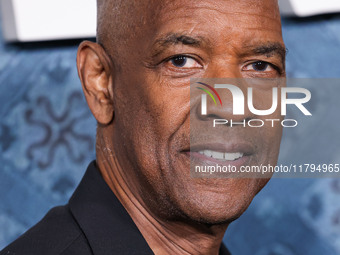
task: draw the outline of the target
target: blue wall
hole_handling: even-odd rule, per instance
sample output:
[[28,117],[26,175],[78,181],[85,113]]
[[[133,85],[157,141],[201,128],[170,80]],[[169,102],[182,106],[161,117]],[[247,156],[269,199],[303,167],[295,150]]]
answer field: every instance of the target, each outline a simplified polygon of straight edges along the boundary
[[[17,237],[40,219],[52,207],[66,202],[82,176],[88,163],[94,158],[95,121],[87,108],[76,72],[76,53],[78,41],[26,44],[12,44],[6,45],[0,36],[0,223],[0,249]],[[336,179],[272,179],[262,192],[257,196],[247,212],[237,221],[231,225],[224,239],[233,254],[278,255],[301,255],[340,254],[340,181]],[[299,20],[284,20],[284,38],[289,50],[287,65],[288,77],[340,77],[340,15],[333,15]],[[328,162],[340,163],[339,128],[339,103],[340,87],[330,87],[325,88],[311,87],[312,94],[318,95],[311,106],[315,109],[326,109],[323,98],[334,105],[328,119],[335,117],[333,129],[315,120],[309,130],[304,130],[299,134],[286,132],[283,141],[280,162],[286,162],[293,159],[320,157]],[[314,150],[322,140],[326,140],[332,146]]]

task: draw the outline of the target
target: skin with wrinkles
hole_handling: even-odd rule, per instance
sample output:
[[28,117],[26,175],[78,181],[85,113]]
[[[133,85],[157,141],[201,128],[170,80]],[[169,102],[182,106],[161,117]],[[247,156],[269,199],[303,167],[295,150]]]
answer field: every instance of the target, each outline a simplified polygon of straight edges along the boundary
[[[85,41],[80,45],[77,58],[78,70],[86,99],[91,110],[98,123],[96,151],[97,155],[97,164],[105,180],[128,212],[155,254],[217,254],[228,224],[239,217],[247,208],[256,194],[263,188],[269,179],[190,179],[188,152],[190,148],[190,78],[199,77],[276,78],[285,77],[284,49],[278,5],[276,0],[255,0],[233,1],[228,0],[148,1],[130,1],[98,0],[98,13],[97,43]],[[228,132],[228,137],[236,143],[242,138],[252,145],[255,151],[251,157],[251,164],[276,164],[282,129],[278,127],[256,131],[249,129],[234,129]],[[268,63],[263,70],[254,69],[254,63],[261,61]],[[232,117],[230,111],[220,112],[216,107],[215,114],[228,118]],[[175,65],[185,57],[185,66]],[[276,111],[271,118],[281,118]],[[247,112],[246,118],[256,117]]]

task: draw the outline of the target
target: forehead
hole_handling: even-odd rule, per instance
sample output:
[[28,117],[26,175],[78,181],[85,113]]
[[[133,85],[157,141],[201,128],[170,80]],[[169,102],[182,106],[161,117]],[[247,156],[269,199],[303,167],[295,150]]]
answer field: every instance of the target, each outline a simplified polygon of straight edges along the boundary
[[157,6],[153,10],[149,9],[152,13],[156,11],[160,12],[162,16],[167,16],[166,14],[172,15],[174,14],[178,14],[190,16],[193,14],[198,14],[205,11],[205,14],[212,14],[209,18],[213,18],[214,15],[220,15],[218,14],[227,15],[251,15],[265,18],[274,19],[279,19],[280,15],[277,0],[241,0],[237,1],[233,0],[190,0],[182,1],[178,0],[164,1],[160,0],[152,3]]
[[243,41],[242,43],[251,45],[254,40],[276,41],[281,40],[282,35],[280,15],[277,2],[276,0],[244,0],[240,1],[220,0],[201,1],[197,0],[179,1],[158,1],[152,11],[150,11],[151,16],[150,23],[154,35],[156,30],[157,36],[175,32],[179,33],[203,36],[213,42],[215,37],[223,38],[227,40],[238,41]]
[[[143,1],[123,1],[124,4],[110,8],[105,8],[106,15],[102,34],[107,35],[106,44],[106,48],[110,50],[110,55],[114,55],[118,44],[120,48],[120,53],[115,53],[123,57],[132,54],[136,57],[148,54],[149,55],[158,48],[158,43],[171,34],[184,35],[195,38],[199,38],[201,42],[207,42],[202,46],[206,46],[210,50],[214,50],[216,54],[226,54],[226,47],[236,53],[243,54],[247,47],[251,48],[257,45],[272,43],[278,43],[284,48],[284,44],[282,39],[281,22],[277,0],[241,0],[237,1],[233,0],[147,0]],[[120,1],[118,0],[105,0],[108,1]]]

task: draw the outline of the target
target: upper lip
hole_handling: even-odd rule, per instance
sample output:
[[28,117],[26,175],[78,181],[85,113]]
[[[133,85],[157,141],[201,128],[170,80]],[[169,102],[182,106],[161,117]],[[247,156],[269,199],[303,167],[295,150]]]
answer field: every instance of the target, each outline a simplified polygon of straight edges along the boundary
[[185,151],[196,152],[202,151],[204,150],[208,150],[226,153],[237,153],[237,152],[241,153],[246,156],[254,154],[255,150],[253,145],[248,142],[242,141],[236,141],[232,142],[228,142],[224,143],[219,142],[215,143],[209,142],[211,143],[198,143],[192,144],[190,145],[190,149]]

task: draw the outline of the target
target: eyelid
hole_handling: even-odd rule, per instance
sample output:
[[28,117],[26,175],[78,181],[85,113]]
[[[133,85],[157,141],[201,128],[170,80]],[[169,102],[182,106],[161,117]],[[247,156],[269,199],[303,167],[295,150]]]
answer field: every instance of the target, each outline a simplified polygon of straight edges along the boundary
[[160,62],[159,64],[168,62],[169,61],[177,57],[183,56],[184,57],[190,58],[194,60],[200,65],[203,67],[202,60],[199,56],[190,54],[177,54],[173,55],[169,57],[168,57]]
[[[270,62],[262,60],[252,60],[250,61],[249,61],[243,65],[242,70],[245,67],[252,65],[259,62],[262,62],[267,64],[276,71],[280,73],[281,75],[282,71],[281,68],[278,66]],[[256,71],[255,69],[254,71]],[[262,72],[264,72],[263,70]]]
[[[164,59],[155,66],[156,67],[160,68],[161,72],[163,76],[168,76],[174,78],[183,78],[195,75],[200,72],[204,69],[204,65],[203,65],[200,57],[196,55],[190,54],[175,54],[173,55],[168,57]],[[184,57],[189,58],[193,61],[194,61],[193,67],[178,67],[171,63],[171,60],[181,56]]]

